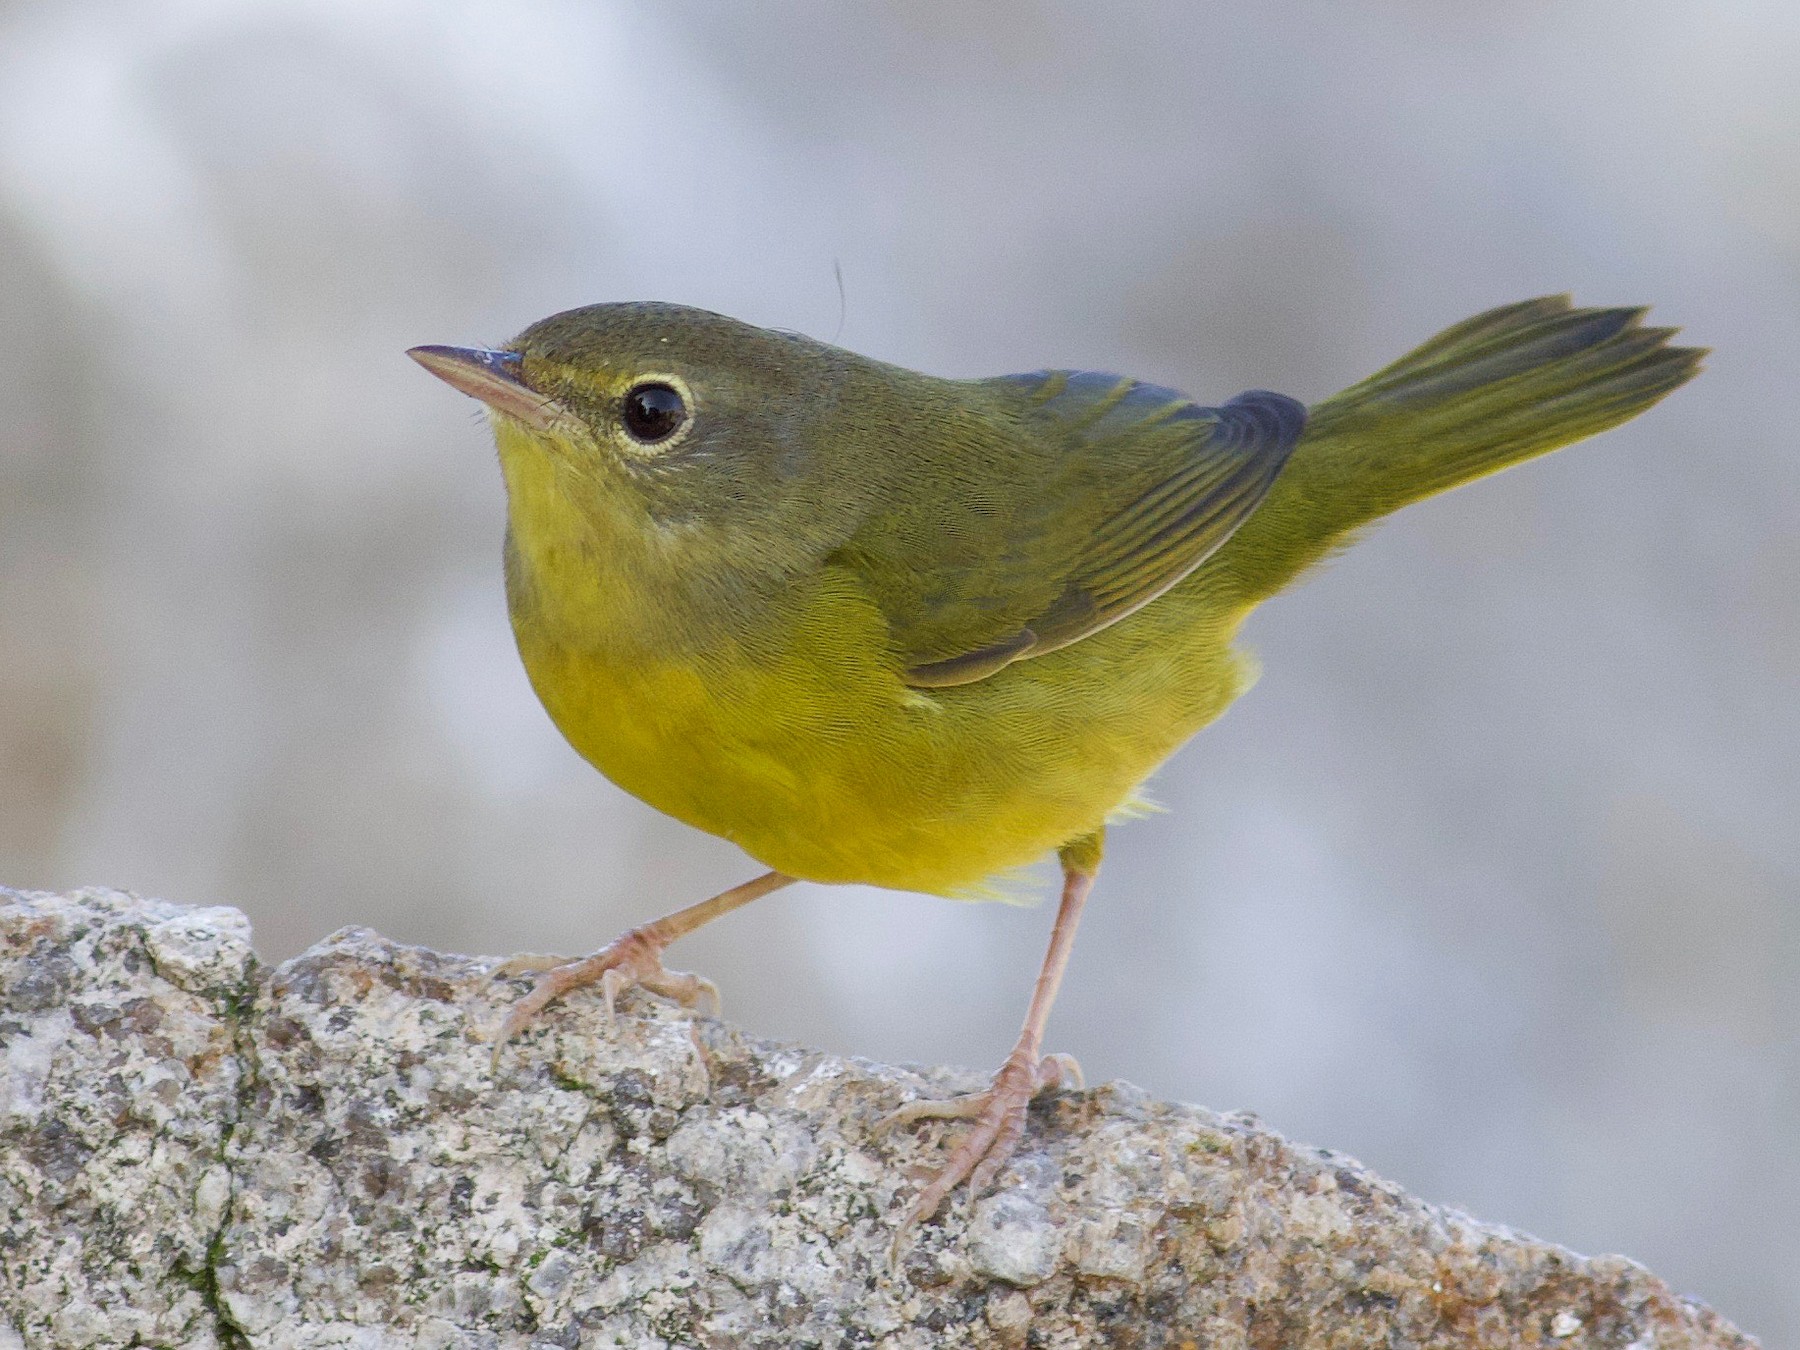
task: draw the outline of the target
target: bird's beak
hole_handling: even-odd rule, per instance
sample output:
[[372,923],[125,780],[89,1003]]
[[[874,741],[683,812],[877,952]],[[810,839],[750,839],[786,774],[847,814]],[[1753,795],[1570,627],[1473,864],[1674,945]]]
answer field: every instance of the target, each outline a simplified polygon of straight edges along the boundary
[[438,345],[426,345],[408,349],[407,355],[456,389],[537,430],[546,432],[567,421],[570,415],[555,399],[531,389],[523,380],[522,359],[517,352]]

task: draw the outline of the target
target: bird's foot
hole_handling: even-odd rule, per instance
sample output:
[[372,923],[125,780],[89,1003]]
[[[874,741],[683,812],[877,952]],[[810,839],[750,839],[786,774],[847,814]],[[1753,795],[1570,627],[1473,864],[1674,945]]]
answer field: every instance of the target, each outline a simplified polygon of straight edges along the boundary
[[1082,1086],[1081,1068],[1069,1054],[1055,1054],[1038,1058],[1035,1047],[1021,1044],[998,1070],[987,1090],[942,1101],[918,1101],[907,1103],[883,1118],[877,1129],[885,1130],[926,1119],[969,1119],[974,1127],[959,1141],[939,1171],[918,1195],[896,1231],[890,1254],[896,1259],[914,1227],[932,1218],[957,1185],[968,1179],[970,1200],[976,1198],[1000,1171],[1023,1137],[1029,1103],[1038,1093],[1067,1084]]
[[660,958],[668,942],[642,927],[626,933],[593,955],[572,960],[528,954],[512,958],[494,969],[494,978],[533,972],[541,973],[532,990],[514,1003],[494,1037],[493,1062],[497,1067],[502,1050],[510,1039],[536,1019],[547,1006],[574,990],[600,985],[609,1021],[615,1020],[618,994],[636,986],[689,1008],[702,1008],[715,1015],[720,1005],[717,987],[699,975],[665,969]]

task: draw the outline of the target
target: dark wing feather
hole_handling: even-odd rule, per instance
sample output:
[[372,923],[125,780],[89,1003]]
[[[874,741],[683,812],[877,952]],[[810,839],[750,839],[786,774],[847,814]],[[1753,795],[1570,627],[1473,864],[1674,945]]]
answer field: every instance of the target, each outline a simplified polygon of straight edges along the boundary
[[[1218,408],[1202,408],[1175,391],[1104,373],[1049,371],[982,382],[1010,429],[1009,444],[993,456],[1009,479],[1003,492],[982,484],[943,507],[939,529],[914,517],[911,531],[880,530],[850,547],[863,558],[905,661],[907,684],[936,687],[974,682],[1014,662],[1068,645],[1124,617],[1176,585],[1230,537],[1268,492],[1305,425],[1305,408],[1293,399],[1260,390],[1242,394]],[[909,535],[916,547],[896,549],[896,539]],[[976,466],[963,463],[963,478],[978,477]]]

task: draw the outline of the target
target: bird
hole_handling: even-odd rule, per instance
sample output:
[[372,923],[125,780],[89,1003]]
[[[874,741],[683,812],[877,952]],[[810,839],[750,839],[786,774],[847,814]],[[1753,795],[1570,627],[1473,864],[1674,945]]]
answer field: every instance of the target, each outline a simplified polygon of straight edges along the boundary
[[505,587],[516,646],[537,696],[571,746],[617,785],[678,820],[731,841],[767,870],[735,888],[635,928],[583,959],[521,957],[507,970],[538,975],[501,1024],[494,1053],[569,992],[598,985],[608,1008],[634,985],[690,1007],[718,1007],[710,981],[663,965],[665,948],[703,924],[796,881],[864,884],[965,899],[994,898],[995,880],[1054,853],[1063,876],[1050,942],[1015,1046],[982,1092],[903,1104],[886,1126],[937,1118],[968,1122],[897,1224],[895,1242],[935,1215],[960,1183],[982,1192],[1020,1144],[1035,1094],[1081,1081],[1071,1058],[1043,1051],[1046,1026],[1104,850],[1108,823],[1131,811],[1149,774],[1249,687],[1254,670],[1234,640],[1250,612],[1396,509],[1606,430],[1641,413],[1697,373],[1705,350],[1670,345],[1675,329],[1646,326],[1643,308],[1579,308],[1564,294],[1502,306],[1455,324],[1369,378],[1314,406],[1258,389],[1208,407],[1171,388],[1101,371],[1050,369],[983,379],[940,378],[700,309],[659,302],[607,302],[555,313],[499,347],[417,346],[408,355],[489,411],[506,491]]

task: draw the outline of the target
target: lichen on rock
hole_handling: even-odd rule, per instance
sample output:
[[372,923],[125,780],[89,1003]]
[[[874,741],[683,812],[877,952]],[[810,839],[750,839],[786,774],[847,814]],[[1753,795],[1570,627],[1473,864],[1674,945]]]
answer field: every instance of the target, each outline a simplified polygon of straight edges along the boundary
[[271,1347],[923,1346],[1364,1347],[1371,1345],[1656,1350],[1753,1346],[1755,1342],[1621,1257],[1586,1258],[1418,1201],[1344,1157],[1288,1143],[1249,1117],[1157,1102],[1122,1083],[1039,1099],[1026,1141],[988,1196],[955,1203],[890,1266],[891,1224],[940,1150],[941,1124],[882,1134],[875,1123],[902,1100],[978,1086],[968,1073],[891,1068],[755,1039],[645,998],[629,999],[613,1024],[593,997],[570,998],[491,1067],[487,1036],[520,986],[492,980],[493,963],[397,945],[364,930],[346,930],[279,968],[259,966],[235,910],[189,910],[109,891],[0,897],[0,1347]]

